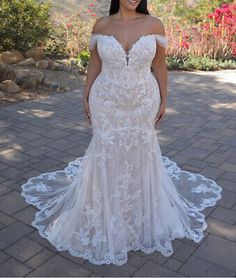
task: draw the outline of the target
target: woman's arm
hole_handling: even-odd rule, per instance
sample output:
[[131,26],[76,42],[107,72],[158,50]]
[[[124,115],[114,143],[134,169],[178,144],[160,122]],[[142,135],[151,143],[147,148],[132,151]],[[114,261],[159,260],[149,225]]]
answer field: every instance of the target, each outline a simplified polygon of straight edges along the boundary
[[[165,48],[161,46],[158,44],[156,53],[151,66],[153,70],[153,72],[158,82],[160,90],[161,98],[161,103],[166,104],[167,100],[167,85],[168,79],[167,66],[166,61]],[[156,33],[157,33],[164,36],[165,34],[165,32],[163,24],[159,21],[159,25],[158,23],[156,29]]]
[[[98,53],[97,46],[96,46],[91,50],[90,51],[90,57],[87,70],[86,83],[85,82],[84,95],[83,93],[84,99],[88,100],[90,89],[94,81],[99,73],[100,73],[101,69],[102,62],[100,57]],[[95,24],[93,28],[92,33],[99,33],[100,21],[102,19],[98,19]]]
[[[159,85],[160,93],[161,97],[161,101],[158,113],[157,113],[155,121],[155,124],[159,124],[161,119],[164,117],[167,101],[168,91],[167,93],[168,80],[168,76],[166,60],[165,48],[161,46],[158,44],[156,53],[151,65],[155,78],[156,78]],[[158,18],[156,21],[155,33],[165,36],[165,31],[164,27],[162,23]]]
[[[91,123],[90,117],[89,100],[89,94],[93,83],[100,72],[101,70],[102,62],[97,49],[97,43],[94,48],[90,51],[90,57],[87,70],[86,80],[83,95],[83,104],[85,116],[86,119]],[[99,33],[102,23],[102,17],[95,22],[92,32],[93,33]]]
[[158,49],[155,61],[152,64],[153,72],[158,82],[160,90],[161,98],[161,104],[165,104],[166,106],[167,100],[167,93],[168,95],[167,89],[168,77],[166,60],[165,59],[165,50],[164,48],[159,46]]

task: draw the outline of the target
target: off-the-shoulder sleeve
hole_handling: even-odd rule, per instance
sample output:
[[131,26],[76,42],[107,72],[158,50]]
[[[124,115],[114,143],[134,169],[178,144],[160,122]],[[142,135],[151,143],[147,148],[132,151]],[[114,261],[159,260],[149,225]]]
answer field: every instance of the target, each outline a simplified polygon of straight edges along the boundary
[[89,50],[92,51],[95,47],[97,43],[98,34],[91,34],[89,44]]
[[168,46],[168,40],[167,36],[162,35],[158,34],[155,35],[155,36],[157,43],[161,46],[165,48]]

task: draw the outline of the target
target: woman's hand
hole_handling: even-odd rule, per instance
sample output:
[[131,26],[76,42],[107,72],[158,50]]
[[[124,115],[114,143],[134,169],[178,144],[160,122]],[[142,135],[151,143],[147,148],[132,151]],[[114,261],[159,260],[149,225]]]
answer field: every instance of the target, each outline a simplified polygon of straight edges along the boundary
[[165,103],[161,103],[159,107],[159,110],[155,118],[155,124],[154,126],[159,128],[160,124],[160,122],[163,118],[165,114],[166,109],[166,105]]
[[90,117],[91,117],[89,106],[89,102],[87,97],[84,97],[83,100],[83,105],[84,109],[85,117],[89,122],[91,125],[91,121]]

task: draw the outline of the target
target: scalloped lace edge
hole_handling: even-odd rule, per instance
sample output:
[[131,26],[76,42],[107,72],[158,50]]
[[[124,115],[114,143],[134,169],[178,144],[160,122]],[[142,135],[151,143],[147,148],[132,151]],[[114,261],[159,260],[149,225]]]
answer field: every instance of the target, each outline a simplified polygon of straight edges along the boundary
[[[173,250],[172,246],[171,241],[177,238],[187,238],[194,241],[194,242],[199,243],[204,237],[204,231],[208,226],[204,214],[199,211],[201,211],[208,207],[214,206],[218,200],[222,198],[221,191],[222,193],[223,188],[218,185],[214,180],[207,178],[200,174],[182,170],[178,167],[176,163],[165,156],[162,156],[164,164],[168,163],[171,164],[171,167],[174,167],[174,171],[181,172],[190,173],[199,176],[205,180],[211,181],[215,189],[216,197],[208,199],[211,202],[203,203],[200,208],[195,207],[185,199],[190,209],[201,217],[196,219],[200,223],[202,223],[202,228],[198,229],[198,236],[191,232],[191,230],[186,230],[184,235],[177,232],[170,235],[169,240],[167,242],[172,252],[166,252],[165,248],[161,248],[158,244],[151,248],[147,248],[143,246],[141,242],[136,243],[128,246],[122,253],[125,256],[120,256],[119,255],[120,259],[109,252],[104,256],[105,260],[95,260],[92,255],[87,252],[80,252],[70,247],[63,247],[58,245],[51,242],[48,238],[43,232],[44,227],[36,224],[40,211],[36,212],[34,221],[30,224],[39,231],[40,236],[46,239],[59,251],[68,251],[72,256],[84,258],[93,264],[97,265],[108,264],[112,264],[120,266],[126,263],[128,259],[127,252],[132,251],[141,251],[146,254],[150,254],[156,251],[160,251],[163,256],[169,257],[173,254]],[[89,155],[85,154],[70,162],[68,164],[64,169],[58,171],[50,172],[45,172],[37,176],[64,171],[68,173],[72,172],[73,168],[75,167],[74,164],[80,165]],[[44,208],[36,202],[31,201],[27,193],[26,185],[35,177],[31,177],[21,186],[22,190],[21,194],[25,199],[27,203],[36,207],[37,209],[41,210]],[[79,168],[80,172],[83,169]]]

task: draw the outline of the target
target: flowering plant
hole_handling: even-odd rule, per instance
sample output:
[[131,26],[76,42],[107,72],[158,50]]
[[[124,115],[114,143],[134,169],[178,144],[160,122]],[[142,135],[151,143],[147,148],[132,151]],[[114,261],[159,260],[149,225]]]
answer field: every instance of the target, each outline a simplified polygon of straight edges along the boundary
[[182,24],[182,26],[178,25],[178,20],[170,20],[171,24],[167,24],[167,31],[170,41],[167,55],[171,57],[178,57],[182,58],[190,56],[195,57],[207,57],[215,59],[233,59],[236,55],[236,45],[235,41],[236,27],[236,4],[233,3],[229,4],[223,4],[214,10],[214,12],[207,15],[206,20],[197,24]]
[[52,20],[54,29],[60,30],[60,34],[61,32],[66,45],[64,51],[70,57],[75,57],[82,51],[87,48],[89,42],[89,38],[94,21],[97,19],[97,15],[94,10],[96,4],[96,0],[90,0],[87,6],[83,10],[73,14],[63,13],[56,13],[52,16]]

